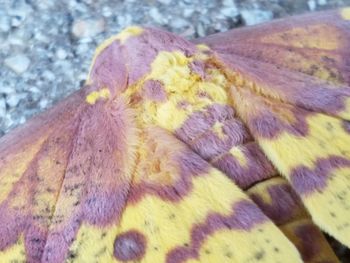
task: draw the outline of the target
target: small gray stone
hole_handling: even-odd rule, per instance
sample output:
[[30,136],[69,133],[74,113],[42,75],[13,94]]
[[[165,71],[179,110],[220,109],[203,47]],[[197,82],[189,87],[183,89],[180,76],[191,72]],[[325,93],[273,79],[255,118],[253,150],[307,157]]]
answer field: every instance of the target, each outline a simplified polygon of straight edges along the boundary
[[181,28],[187,27],[188,26],[188,22],[185,20],[179,17],[174,19],[171,22],[171,26],[178,29]]
[[170,4],[172,0],[158,0],[158,2],[160,2],[162,4],[169,5]]
[[238,12],[236,7],[226,7],[228,8],[223,8],[221,11],[221,13],[227,17],[234,17],[238,15]]
[[7,94],[5,95],[10,94],[16,92],[15,87],[7,86],[1,86],[0,93],[3,94]]
[[4,118],[6,114],[6,103],[4,98],[0,97],[0,118]]
[[4,32],[8,32],[9,31],[11,27],[9,18],[5,16],[1,16],[0,19],[0,31]]
[[4,62],[5,64],[5,65],[18,74],[21,74],[27,70],[30,64],[30,59],[26,56],[22,54],[17,54],[19,55],[16,55],[6,58]]
[[150,12],[149,13],[149,14],[154,21],[159,24],[163,24],[165,22],[164,19],[164,18],[158,10],[157,8],[151,8]]
[[67,57],[67,53],[64,49],[60,48],[58,49],[57,49],[56,53],[56,57],[61,60],[63,60]]
[[6,102],[8,106],[12,108],[17,106],[20,100],[21,100],[21,96],[17,95],[19,94],[13,93],[7,96],[9,97],[6,98]]
[[317,5],[315,0],[310,0],[306,3],[308,3],[308,8],[309,6],[310,11],[314,11],[316,9]]
[[96,19],[98,20],[92,19],[88,19],[90,20],[77,20],[73,23],[72,30],[73,35],[78,38],[89,38],[93,37],[102,32],[105,30],[105,23],[104,19]]
[[255,9],[253,10],[243,10],[242,9],[241,14],[246,25],[253,25],[268,21],[269,20],[271,20],[273,16],[273,14],[271,11],[267,11]]

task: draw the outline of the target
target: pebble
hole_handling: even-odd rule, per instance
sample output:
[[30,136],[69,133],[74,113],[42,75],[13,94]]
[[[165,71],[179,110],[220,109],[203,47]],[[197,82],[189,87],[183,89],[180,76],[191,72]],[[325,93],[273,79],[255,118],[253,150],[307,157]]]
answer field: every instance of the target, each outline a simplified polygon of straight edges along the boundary
[[6,114],[6,102],[4,98],[2,97],[0,97],[0,118],[4,118]]
[[162,4],[168,5],[173,1],[171,0],[158,0],[158,2]]
[[308,8],[309,6],[310,11],[314,11],[316,9],[317,5],[316,1],[314,0],[310,0],[306,3],[308,3]]
[[64,49],[60,48],[56,51],[56,57],[61,60],[62,60],[66,59],[68,54],[67,53]]
[[77,20],[73,23],[72,30],[73,35],[78,38],[90,38],[95,36],[100,33],[102,33],[105,29],[105,23],[104,19],[100,19],[94,20],[96,19],[92,19],[88,20]]
[[21,96],[15,93],[12,93],[7,96],[6,102],[9,107],[16,107],[23,96],[23,95]]
[[161,14],[157,8],[151,8],[150,12],[149,13],[150,17],[157,23],[159,24],[163,24],[165,21],[164,22],[164,18]]
[[253,25],[271,20],[273,16],[273,14],[271,11],[257,10],[241,10],[241,14],[244,21],[246,25]]
[[3,16],[1,17],[0,18],[0,31],[3,32],[7,32],[9,31],[11,27],[9,18],[4,16]]
[[27,70],[30,64],[30,60],[27,56],[22,54],[17,54],[19,55],[16,55],[6,58],[4,62],[5,64],[5,65],[18,74],[22,74],[23,73]]

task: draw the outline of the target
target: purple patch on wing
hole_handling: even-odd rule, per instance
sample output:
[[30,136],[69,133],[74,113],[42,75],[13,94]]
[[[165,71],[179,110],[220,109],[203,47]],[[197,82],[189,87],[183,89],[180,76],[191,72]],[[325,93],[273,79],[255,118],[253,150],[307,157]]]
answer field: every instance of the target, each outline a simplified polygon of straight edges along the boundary
[[196,74],[199,75],[202,80],[205,79],[206,75],[205,67],[205,63],[202,61],[194,60],[196,61],[191,62],[189,66],[191,71]]
[[290,178],[292,185],[296,191],[300,194],[305,195],[310,194],[316,191],[320,191],[324,189],[327,185],[327,181],[332,179],[334,170],[340,168],[346,167],[350,167],[350,160],[342,157],[336,156],[331,156],[328,158],[321,158],[315,162],[315,168],[311,169],[305,166],[295,167],[291,173]]
[[259,207],[275,224],[279,225],[283,225],[291,221],[295,215],[298,209],[303,206],[300,199],[287,182],[276,185],[269,186],[267,190],[270,197],[271,202],[265,202],[264,199],[257,194],[253,193],[249,195],[251,198]]
[[346,132],[348,132],[350,135],[350,121],[344,120],[343,122],[343,126]]
[[190,259],[194,259],[198,258],[200,249],[207,237],[219,230],[224,229],[232,229],[246,231],[250,231],[254,227],[266,221],[267,217],[258,209],[256,205],[249,201],[243,200],[233,205],[231,215],[225,216],[215,213],[208,215],[205,222],[194,226],[191,232],[191,239],[190,244],[186,244],[175,248],[167,254],[166,263],[173,263],[184,262]]
[[163,85],[160,81],[156,80],[146,80],[146,81],[143,86],[143,93],[146,98],[152,101],[158,102],[162,102],[166,100],[167,96],[166,92]]
[[221,122],[223,123],[228,120],[233,119],[234,115],[234,110],[230,107],[225,105],[215,104],[208,107],[202,111],[194,112],[176,132],[177,137],[189,145],[199,136],[204,133],[208,130],[217,122]]
[[126,60],[124,56],[123,48],[118,41],[114,41],[114,42],[104,49],[97,57],[93,65],[90,75],[91,81],[93,82],[93,86],[97,87],[97,89],[101,88],[108,87],[113,97],[117,93],[124,91],[127,87],[127,79],[128,75],[126,67]]
[[124,262],[129,261],[136,261],[141,260],[144,255],[146,251],[146,239],[144,235],[139,232],[135,230],[131,230],[129,231],[121,234],[117,236],[114,242],[114,254],[115,258],[119,260]]
[[[281,115],[281,116],[278,115],[271,110],[266,107],[266,112],[260,115],[256,116],[249,120],[249,126],[252,133],[256,136],[267,138],[274,138],[284,131],[286,131],[298,136],[306,136],[308,133],[308,125],[306,122],[306,117],[313,113],[305,111],[301,109],[292,109],[291,112],[295,117],[295,121],[290,122]],[[291,109],[286,109],[287,112]]]
[[187,56],[191,56],[195,54],[197,48],[193,44],[186,40],[171,33],[163,31],[158,29],[152,28],[144,28],[144,30],[141,34],[127,39],[123,46],[125,50],[127,59],[127,65],[129,76],[129,85],[132,85],[148,72],[150,71],[152,62],[160,51],[179,51],[183,52]]
[[311,224],[306,224],[308,225],[304,225],[298,226],[295,230],[295,234],[299,239],[301,241],[301,245],[298,248],[301,254],[303,260],[307,262],[311,262],[314,261],[318,254],[319,255],[322,251],[322,247],[320,246],[320,242],[317,240],[321,240],[324,238],[323,237],[319,230],[316,226]]
[[229,138],[219,138],[219,136],[213,131],[207,131],[206,133],[202,135],[194,141],[191,147],[197,153],[203,158],[206,160],[210,160],[218,155],[228,151],[232,146],[233,145]]
[[228,153],[223,155],[212,163],[218,169],[223,172],[229,177],[238,185],[242,188],[245,189],[257,182],[271,177],[276,174],[276,172],[272,164],[266,157],[260,148],[258,144],[254,142],[250,142],[240,147],[244,154],[247,161],[246,165],[242,165],[235,157]]

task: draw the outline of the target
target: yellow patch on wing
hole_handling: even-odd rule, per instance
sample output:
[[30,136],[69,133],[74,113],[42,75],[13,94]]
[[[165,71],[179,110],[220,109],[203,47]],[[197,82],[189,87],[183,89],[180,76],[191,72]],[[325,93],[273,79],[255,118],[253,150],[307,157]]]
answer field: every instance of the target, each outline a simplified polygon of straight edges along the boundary
[[332,155],[342,156],[345,154],[346,157],[350,158],[350,137],[343,128],[343,124],[341,120],[324,114],[316,114],[306,118],[309,130],[308,135],[304,137],[285,132],[273,140],[267,139],[259,139],[260,144],[269,157],[283,174],[289,174],[291,170],[301,165],[311,168],[314,168],[316,161],[321,158],[326,158]]
[[25,247],[24,243],[24,239],[23,234],[17,241],[15,244],[8,248],[2,251],[0,251],[0,261],[5,263],[9,262],[10,263],[14,262],[18,263],[22,263],[27,262],[26,259]]
[[340,11],[341,17],[345,20],[350,20],[350,7],[345,7],[347,8],[342,8]]
[[104,88],[102,89],[97,91],[93,91],[89,93],[86,97],[86,102],[92,105],[96,103],[97,100],[102,99],[106,99],[110,98],[110,92],[108,88]]
[[247,167],[248,163],[248,161],[244,153],[240,147],[239,146],[235,146],[231,148],[229,152],[239,163],[242,167]]
[[290,243],[286,243],[286,239],[272,223],[268,222],[260,225],[252,229],[248,232],[236,230],[235,231],[221,230],[215,233],[206,240],[200,251],[200,255],[198,260],[190,260],[185,262],[191,263],[198,262],[205,262],[209,263],[214,262],[235,262],[240,263],[247,262],[257,262],[262,263],[281,262],[292,263],[301,262],[300,258],[296,256],[295,247]]
[[316,191],[305,198],[303,202],[313,215],[313,220],[327,232],[333,235],[341,242],[350,248],[350,174],[350,168],[339,168],[333,172],[333,177],[327,181],[327,187],[322,191]]
[[[314,170],[316,167],[316,162],[331,156],[338,156],[350,160],[350,135],[344,130],[342,120],[337,118],[321,114],[316,114],[306,118],[309,130],[308,135],[304,137],[298,136],[285,132],[273,140],[259,139],[259,142],[265,152],[279,170],[291,180],[290,173],[297,167],[304,166]],[[326,185],[324,189],[312,192],[302,197],[304,204],[308,209],[312,216],[314,221],[326,231],[334,236],[346,245],[350,247],[350,180],[349,176],[350,172],[350,168],[333,168],[331,177],[326,179]]]
[[[191,230],[196,224],[203,223],[210,213],[218,213],[224,216],[232,213],[232,205],[239,201],[247,200],[245,195],[226,177],[214,168],[207,175],[193,178],[193,188],[191,192],[178,202],[171,202],[163,200],[155,196],[148,195],[136,204],[129,203],[124,212],[119,226],[115,225],[104,228],[98,228],[86,225],[80,229],[77,238],[71,247],[71,251],[75,254],[75,262],[87,262],[93,258],[98,262],[120,262],[113,255],[115,237],[121,234],[134,229],[147,237],[146,251],[144,257],[139,261],[145,263],[164,262],[168,252],[177,247],[191,243]],[[236,262],[249,262],[240,260],[244,258],[250,262],[255,262],[254,258],[258,252],[264,251],[267,262],[277,262],[280,257],[288,255],[289,261],[283,262],[299,262],[299,256],[295,249],[271,222],[265,222],[248,232],[241,230],[233,230],[219,231],[209,238],[209,241],[205,243],[205,247],[211,250],[213,254],[209,255],[205,254],[196,262],[232,262],[229,258],[225,257],[228,250],[233,251]],[[240,247],[241,242],[249,244],[257,242],[255,249]],[[271,244],[279,245],[280,255],[272,250]],[[267,242],[262,240],[267,235],[271,236],[271,241]],[[220,261],[223,257],[225,261]]]
[[[154,80],[158,81],[164,85],[164,89],[167,95],[167,100],[160,102],[145,101],[138,106],[144,109],[139,109],[140,114],[138,117],[140,123],[147,124],[152,123],[168,130],[173,131],[180,127],[184,122],[193,112],[201,110],[214,103],[224,104],[228,104],[228,97],[225,89],[228,84],[226,78],[219,70],[214,68],[206,70],[207,77],[204,81],[196,72],[191,71],[191,63],[197,61],[204,61],[208,58],[203,53],[199,52],[192,57],[188,57],[180,51],[175,51],[171,52],[165,51],[161,51],[154,60],[151,65],[151,72],[140,82],[126,91],[126,96],[131,96],[141,88],[146,80]],[[206,94],[206,96],[200,96],[200,94]]]
[[[277,44],[277,45],[288,46],[299,48],[311,48],[327,50],[336,50],[339,46],[338,40],[341,35],[341,33],[335,30],[334,27],[323,24],[318,25],[314,25],[302,27],[298,27],[287,30],[281,33],[282,32],[275,33],[262,38],[262,43]],[[323,37],[327,35],[327,38]]]

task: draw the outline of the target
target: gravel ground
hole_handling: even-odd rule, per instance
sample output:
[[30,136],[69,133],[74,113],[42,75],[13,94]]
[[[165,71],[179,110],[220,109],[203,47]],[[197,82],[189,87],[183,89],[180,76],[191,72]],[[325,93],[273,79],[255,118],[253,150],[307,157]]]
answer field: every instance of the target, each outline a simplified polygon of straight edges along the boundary
[[132,24],[151,25],[165,28],[188,38],[194,38],[240,26],[256,24],[279,17],[341,6],[350,5],[350,0],[303,0],[267,0],[263,1],[245,0],[224,0],[220,1],[200,0],[149,0],[145,1],[127,0],[122,1],[94,0],[63,0],[59,1],[45,0],[0,0],[0,136],[26,120],[34,114],[41,111],[80,87],[86,77],[87,72],[95,47],[105,38],[118,32],[125,27]]
[[[127,0],[122,1],[112,0],[63,0],[59,1],[45,0],[0,0],[0,136],[27,120],[30,116],[43,110],[80,87],[84,80],[95,48],[104,39],[118,32],[126,26],[134,24],[159,26],[188,38],[194,38],[241,26],[257,24],[280,17],[350,5],[350,0],[222,0],[149,0],[145,1]],[[345,255],[343,262],[348,262],[349,251],[339,247],[339,254]]]

